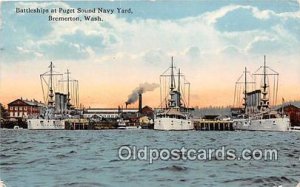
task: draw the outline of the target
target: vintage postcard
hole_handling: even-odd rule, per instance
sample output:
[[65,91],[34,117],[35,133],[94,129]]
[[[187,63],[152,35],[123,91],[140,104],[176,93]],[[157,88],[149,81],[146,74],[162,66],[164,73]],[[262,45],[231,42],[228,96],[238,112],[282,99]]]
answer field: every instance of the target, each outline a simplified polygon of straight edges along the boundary
[[126,1],[5,1],[0,1],[0,187],[47,186],[241,186],[300,186],[300,0],[240,0],[210,0],[166,1],[156,0]]

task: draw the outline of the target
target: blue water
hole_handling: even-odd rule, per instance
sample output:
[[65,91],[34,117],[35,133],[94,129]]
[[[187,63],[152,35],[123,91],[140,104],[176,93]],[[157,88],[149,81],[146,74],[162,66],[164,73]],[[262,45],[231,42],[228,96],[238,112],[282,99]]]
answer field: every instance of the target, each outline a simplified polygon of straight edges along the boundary
[[[40,131],[18,130],[0,130],[1,139],[0,154],[0,178],[8,187],[39,186],[165,186],[276,186],[280,185],[287,186],[296,186],[300,179],[300,133],[292,132],[283,133],[269,132],[212,132],[198,131],[176,132],[165,132],[149,130],[135,130],[79,131]],[[147,161],[120,161],[118,157],[118,148],[123,145],[142,147],[147,145],[153,148],[179,148],[183,146],[187,148],[217,148],[221,146],[225,146],[239,150],[246,148],[255,149],[272,148],[279,149],[278,161],[243,161],[239,160],[229,161],[214,159],[210,161],[166,161],[158,160],[151,164]]]

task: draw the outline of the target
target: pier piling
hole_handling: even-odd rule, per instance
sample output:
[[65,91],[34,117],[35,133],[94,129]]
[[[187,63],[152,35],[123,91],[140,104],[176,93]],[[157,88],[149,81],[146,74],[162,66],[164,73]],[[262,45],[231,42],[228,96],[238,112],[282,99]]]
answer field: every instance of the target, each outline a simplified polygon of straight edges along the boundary
[[206,120],[194,120],[194,126],[196,130],[207,131],[234,131],[233,124],[233,122],[231,121],[224,121]]

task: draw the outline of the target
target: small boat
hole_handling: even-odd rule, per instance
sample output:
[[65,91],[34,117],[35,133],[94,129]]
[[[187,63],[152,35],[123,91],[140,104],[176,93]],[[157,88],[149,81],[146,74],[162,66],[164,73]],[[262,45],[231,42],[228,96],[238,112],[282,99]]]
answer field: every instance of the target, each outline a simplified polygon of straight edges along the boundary
[[0,180],[0,187],[6,187],[6,186],[2,180]]
[[141,129],[141,126],[137,125],[139,126],[127,126],[125,121],[123,119],[119,119],[118,121],[118,125],[117,129],[130,130],[136,130]]
[[[289,128],[289,131],[294,132],[300,132],[300,126],[293,126]],[[300,183],[299,182],[299,184],[300,184]]]
[[118,125],[117,129],[126,129],[126,124],[124,120],[123,119],[119,119],[118,121]]
[[17,126],[19,125],[15,125],[13,129],[17,130],[22,129],[24,128]]
[[141,126],[126,126],[126,129],[129,130],[137,130],[142,129]]

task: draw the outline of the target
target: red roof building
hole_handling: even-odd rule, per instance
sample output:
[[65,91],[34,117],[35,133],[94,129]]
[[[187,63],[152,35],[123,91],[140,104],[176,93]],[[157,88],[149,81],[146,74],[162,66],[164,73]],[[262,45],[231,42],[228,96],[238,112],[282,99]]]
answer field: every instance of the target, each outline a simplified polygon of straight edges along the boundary
[[281,112],[283,110],[285,114],[289,116],[290,118],[291,126],[300,126],[300,109],[299,105],[296,105],[299,103],[293,104],[293,103],[291,104],[285,104],[282,109],[282,106],[281,106],[277,108],[277,111]]
[[45,106],[44,104],[35,100],[31,101],[27,100],[23,100],[22,98],[11,102],[11,103],[8,104],[8,108],[9,118],[13,118],[18,119],[22,118],[35,117],[39,116],[41,111]]

